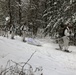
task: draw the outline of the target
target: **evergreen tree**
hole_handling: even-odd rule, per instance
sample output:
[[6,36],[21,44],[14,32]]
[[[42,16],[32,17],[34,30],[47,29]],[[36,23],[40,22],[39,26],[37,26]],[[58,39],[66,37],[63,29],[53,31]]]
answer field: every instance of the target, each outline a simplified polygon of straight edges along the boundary
[[[45,30],[44,30],[46,32],[46,34],[51,33],[51,34],[53,33],[56,32],[57,29],[58,29],[61,22],[64,22],[65,24],[68,23],[68,22],[72,24],[75,22],[75,15],[74,15],[76,11],[75,6],[76,5],[76,1],[75,0],[68,0],[66,1],[66,0],[49,0],[46,2],[46,7],[47,7],[46,10],[44,11],[44,15],[43,16],[45,18],[46,16],[47,19],[46,22],[48,23],[46,24]],[[74,16],[73,15],[74,15]],[[74,17],[74,18],[73,18]]]

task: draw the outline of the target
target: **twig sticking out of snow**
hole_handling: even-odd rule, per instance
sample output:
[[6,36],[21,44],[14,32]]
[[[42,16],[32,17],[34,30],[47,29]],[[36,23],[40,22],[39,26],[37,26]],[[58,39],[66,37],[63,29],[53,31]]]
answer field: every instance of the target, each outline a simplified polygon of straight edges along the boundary
[[36,52],[36,51],[33,53],[32,54],[30,57],[25,63],[22,68],[22,71],[25,65],[26,65]]
[[[25,62],[22,62],[18,63],[12,60],[8,60],[6,65],[4,69],[3,66],[0,68],[0,75],[43,75],[42,70],[43,70],[41,66],[40,67],[36,67],[35,72],[32,67],[29,63],[28,63],[33,56],[36,52],[35,50],[34,54],[33,52],[29,59]],[[30,67],[28,69],[24,66],[27,65]]]

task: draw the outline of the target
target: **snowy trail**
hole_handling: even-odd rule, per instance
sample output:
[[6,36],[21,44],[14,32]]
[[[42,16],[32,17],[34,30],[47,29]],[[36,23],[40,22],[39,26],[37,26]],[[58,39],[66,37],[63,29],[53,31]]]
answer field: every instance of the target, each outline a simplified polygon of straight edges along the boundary
[[33,67],[40,66],[44,67],[43,68],[43,71],[44,75],[76,75],[76,49],[75,51],[76,47],[72,46],[70,46],[70,50],[74,51],[71,53],[66,53],[61,51],[55,50],[55,47],[59,46],[58,45],[51,42],[47,42],[42,39],[41,41],[43,45],[40,47],[28,44],[29,43],[24,43],[22,42],[20,37],[16,37],[16,39],[14,40],[9,39],[11,38],[6,39],[8,38],[2,37],[0,35],[0,66],[2,65],[6,65],[7,61],[9,60],[13,60],[17,62],[26,62],[30,56],[34,51],[37,51],[29,62]]

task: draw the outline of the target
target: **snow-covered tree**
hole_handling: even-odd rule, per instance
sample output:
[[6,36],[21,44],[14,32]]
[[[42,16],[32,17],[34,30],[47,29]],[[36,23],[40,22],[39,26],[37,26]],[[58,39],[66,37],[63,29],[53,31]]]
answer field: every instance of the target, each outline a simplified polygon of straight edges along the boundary
[[49,32],[53,32],[57,29],[58,29],[59,26],[61,22],[68,23],[69,23],[73,24],[75,21],[75,16],[72,16],[75,14],[76,10],[75,9],[76,1],[74,0],[66,0],[68,1],[64,0],[50,0],[46,1],[46,7],[47,7],[45,11],[44,10],[44,14],[43,17],[46,18],[46,26],[44,32],[45,30],[46,34],[51,33]]

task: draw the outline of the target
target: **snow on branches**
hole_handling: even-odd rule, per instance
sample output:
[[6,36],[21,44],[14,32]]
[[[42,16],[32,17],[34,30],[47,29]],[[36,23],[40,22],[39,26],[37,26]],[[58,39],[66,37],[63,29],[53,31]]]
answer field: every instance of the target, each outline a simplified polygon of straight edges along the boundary
[[[6,65],[5,68],[2,66],[0,68],[0,75],[43,75],[42,69],[43,70],[42,66],[36,67],[34,72],[33,68],[28,62],[32,57],[35,53],[36,51],[33,53],[32,54],[29,59],[25,62],[20,62],[18,63],[12,60],[8,60]],[[27,65],[27,66],[26,67],[26,65]]]

